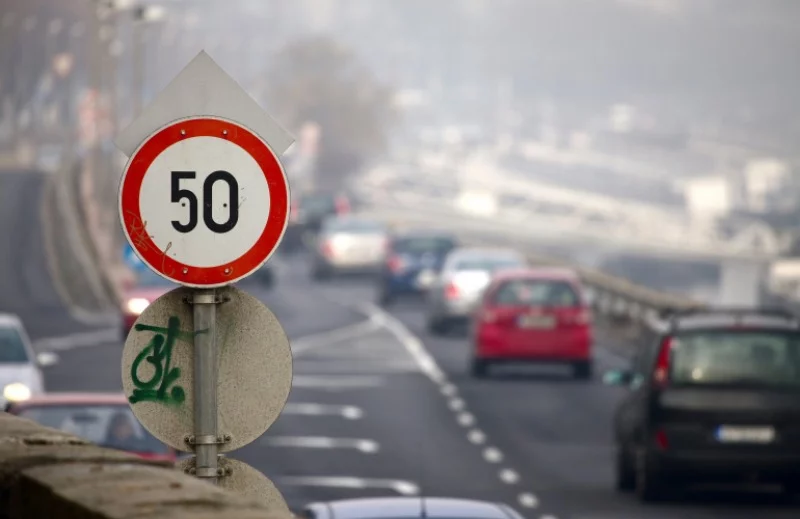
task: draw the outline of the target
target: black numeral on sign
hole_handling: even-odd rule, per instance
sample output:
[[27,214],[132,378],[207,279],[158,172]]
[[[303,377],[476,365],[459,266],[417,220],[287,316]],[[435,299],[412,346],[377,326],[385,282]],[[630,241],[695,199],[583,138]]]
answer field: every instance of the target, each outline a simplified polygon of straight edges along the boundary
[[[220,170],[214,172],[207,177],[203,184],[203,221],[210,230],[216,233],[227,233],[237,225],[239,216],[238,197],[239,186],[235,177],[227,171]],[[171,222],[174,229],[182,233],[188,233],[195,229],[199,220],[198,198],[191,190],[181,188],[180,181],[196,178],[196,171],[173,171],[171,178],[171,202],[178,203],[185,199],[181,204],[185,207],[188,203],[189,219],[185,224],[176,219]],[[229,192],[228,201],[225,205],[228,209],[228,219],[221,223],[214,220],[213,215],[213,186],[218,181],[222,181],[228,184]]]

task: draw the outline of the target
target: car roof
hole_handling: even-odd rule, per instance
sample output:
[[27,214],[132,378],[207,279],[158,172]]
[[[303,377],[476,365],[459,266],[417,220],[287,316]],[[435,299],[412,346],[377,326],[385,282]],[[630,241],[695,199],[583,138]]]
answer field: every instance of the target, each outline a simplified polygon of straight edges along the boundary
[[464,519],[511,519],[510,515],[496,503],[466,499],[442,498],[394,497],[390,498],[367,498],[343,500],[324,503],[330,514],[332,519],[392,519],[422,517],[422,504],[424,500],[425,517],[429,519],[451,519],[455,518]]
[[126,404],[128,403],[126,396],[122,393],[79,392],[56,392],[32,396],[31,398],[17,404],[18,407],[60,405],[78,405],[82,404],[93,405],[103,405]]
[[781,309],[761,309],[757,308],[743,309],[710,308],[691,310],[669,316],[658,325],[659,330],[665,333],[683,331],[722,330],[769,329],[781,331],[800,331],[800,318],[792,313]]
[[11,327],[22,327],[22,320],[16,314],[6,313],[0,313],[0,326]]
[[495,281],[505,281],[517,279],[537,279],[554,280],[576,282],[580,281],[580,277],[577,272],[569,268],[557,267],[529,267],[527,268],[511,269],[498,272],[494,277]]
[[466,247],[459,247],[450,252],[450,258],[471,258],[494,257],[509,257],[522,258],[523,256],[520,252],[514,249],[506,247],[481,247],[470,246]]
[[453,241],[457,241],[455,235],[451,233],[433,230],[420,229],[418,230],[404,230],[395,232],[392,237],[393,240],[399,240],[411,238],[436,238],[445,239]]

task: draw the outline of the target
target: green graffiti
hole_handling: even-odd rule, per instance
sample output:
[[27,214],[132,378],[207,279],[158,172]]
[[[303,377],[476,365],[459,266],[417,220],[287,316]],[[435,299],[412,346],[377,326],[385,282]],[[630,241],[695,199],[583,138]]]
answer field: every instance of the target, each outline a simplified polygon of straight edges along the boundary
[[[176,340],[192,343],[195,335],[199,333],[204,333],[208,330],[193,332],[184,332],[180,330],[181,323],[179,317],[170,316],[167,328],[138,324],[134,325],[134,330],[140,332],[145,331],[155,333],[147,346],[142,350],[133,361],[131,368],[131,379],[136,388],[128,399],[131,404],[146,401],[159,402],[167,404],[181,404],[185,399],[185,389],[179,385],[172,385],[180,378],[181,372],[180,367],[171,367],[172,351]],[[145,361],[153,366],[154,373],[148,380],[139,379],[138,373],[141,363]]]

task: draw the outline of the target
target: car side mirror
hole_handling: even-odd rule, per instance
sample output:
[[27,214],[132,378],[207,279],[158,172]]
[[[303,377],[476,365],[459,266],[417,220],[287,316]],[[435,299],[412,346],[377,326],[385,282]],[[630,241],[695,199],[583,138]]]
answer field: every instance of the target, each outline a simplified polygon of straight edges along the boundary
[[626,386],[630,385],[633,379],[633,373],[628,370],[610,370],[605,372],[603,378],[603,383],[612,386]]
[[36,355],[36,362],[40,367],[44,368],[53,366],[59,362],[59,357],[56,353],[52,352],[41,352]]

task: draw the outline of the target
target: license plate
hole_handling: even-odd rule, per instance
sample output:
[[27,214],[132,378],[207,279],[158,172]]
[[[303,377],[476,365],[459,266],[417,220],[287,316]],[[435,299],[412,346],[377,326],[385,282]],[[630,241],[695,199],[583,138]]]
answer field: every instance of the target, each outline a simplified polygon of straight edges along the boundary
[[765,426],[719,426],[716,431],[715,435],[718,441],[724,443],[748,443],[765,444],[773,442],[775,438],[775,431],[773,427]]
[[416,279],[416,285],[421,288],[428,288],[433,282],[436,276],[430,271],[425,270],[419,273]]
[[534,315],[520,316],[517,323],[520,328],[535,329],[552,329],[555,325],[555,318],[548,316]]

